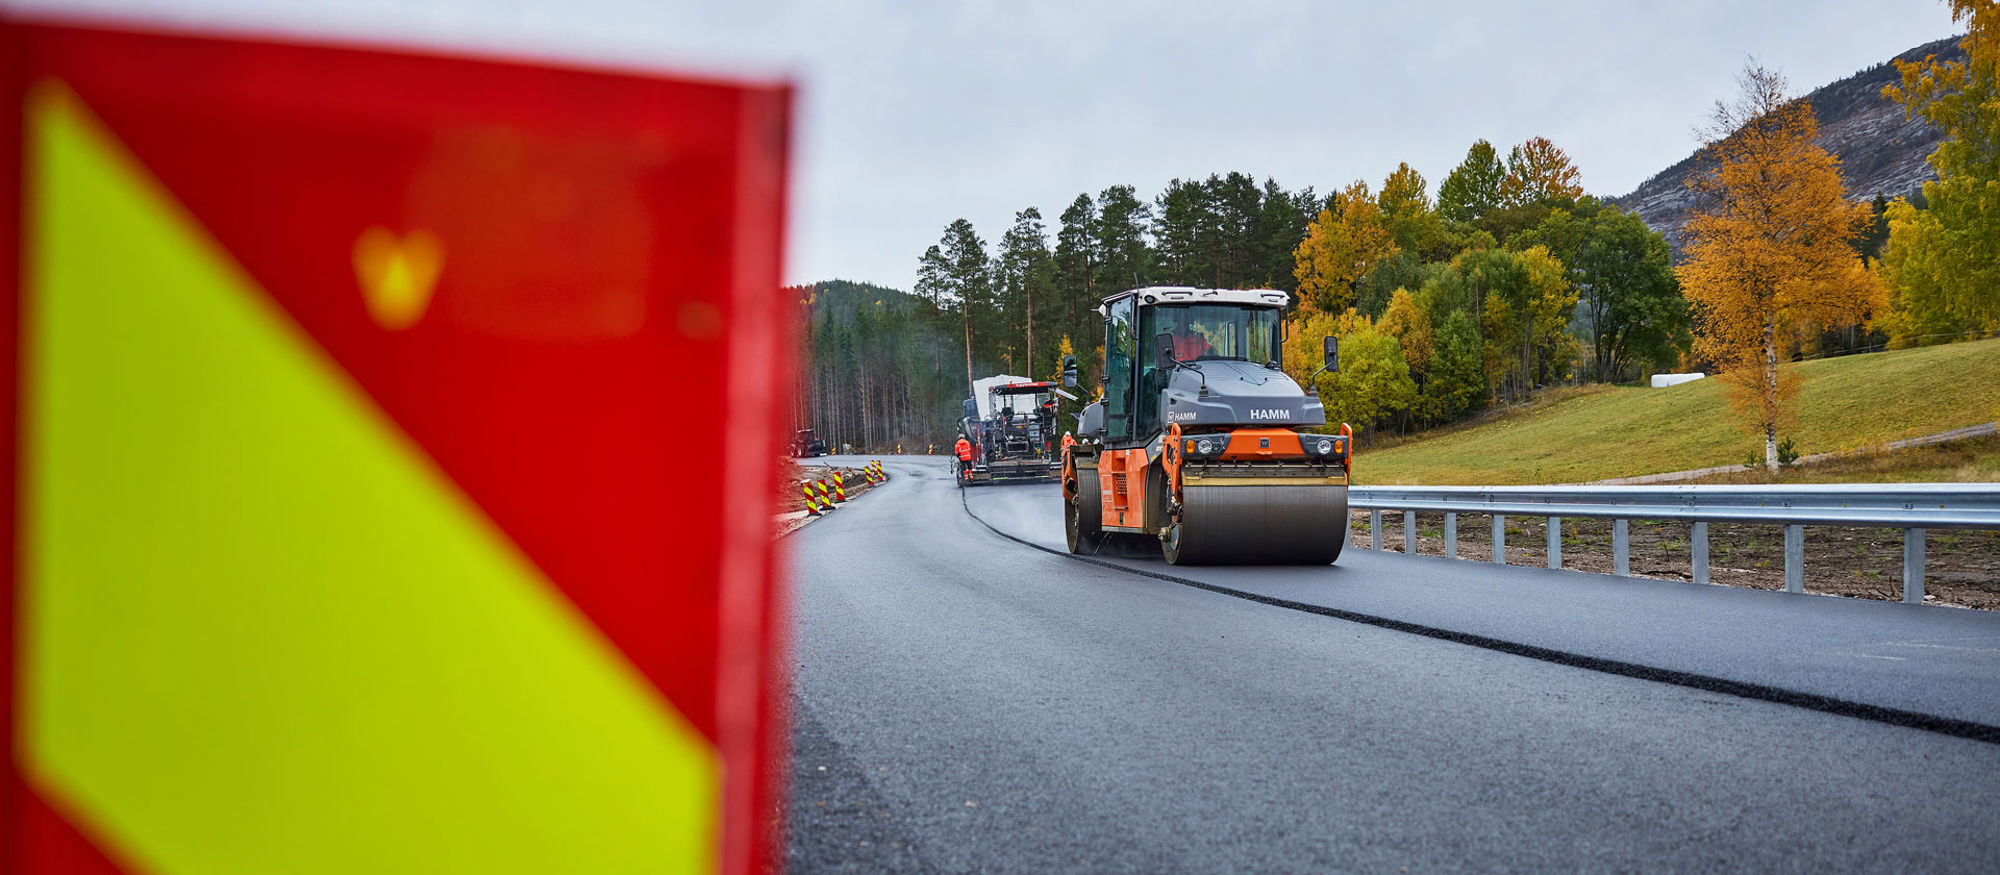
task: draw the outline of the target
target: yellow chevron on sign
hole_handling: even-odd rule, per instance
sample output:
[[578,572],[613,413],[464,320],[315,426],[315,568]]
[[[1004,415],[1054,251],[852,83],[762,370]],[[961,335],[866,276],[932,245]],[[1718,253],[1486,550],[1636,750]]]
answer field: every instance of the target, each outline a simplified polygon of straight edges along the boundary
[[46,82],[29,99],[29,236],[23,344],[21,765],[33,783],[58,800],[118,857],[154,872],[681,872],[713,869],[720,777],[716,752],[188,215],[66,90]]

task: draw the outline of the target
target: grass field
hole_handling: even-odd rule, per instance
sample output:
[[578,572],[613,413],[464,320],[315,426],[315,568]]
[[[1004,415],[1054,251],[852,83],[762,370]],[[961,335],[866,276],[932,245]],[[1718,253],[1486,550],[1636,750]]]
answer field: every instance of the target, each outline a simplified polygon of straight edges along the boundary
[[[1481,422],[1371,449],[1366,442],[1357,446],[1355,483],[1360,484],[1521,484],[1568,483],[1743,463],[1754,451],[1761,458],[1761,441],[1740,427],[1716,380],[1700,380],[1670,388],[1590,387],[1557,391],[1534,403]],[[1797,427],[1780,435],[1794,437],[1799,454],[1861,450],[1891,440],[1945,431],[2000,418],[2000,339],[1813,361],[1797,365],[1802,379]],[[1977,462],[1948,465],[1958,475],[1940,479],[1991,479],[1994,465]],[[1849,472],[1857,479],[1880,479],[1859,469]]]

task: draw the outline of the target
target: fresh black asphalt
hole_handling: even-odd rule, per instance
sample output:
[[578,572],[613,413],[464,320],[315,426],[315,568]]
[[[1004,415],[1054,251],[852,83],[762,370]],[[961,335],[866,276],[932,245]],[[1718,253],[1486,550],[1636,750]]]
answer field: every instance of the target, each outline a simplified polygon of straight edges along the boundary
[[[1096,566],[1010,541],[1060,546],[1060,508],[1051,486],[980,487],[961,498],[941,458],[890,458],[891,482],[786,539],[794,570],[793,727],[787,863],[793,872],[1815,871],[1994,871],[2000,848],[2000,746],[1946,733],[1596,670],[1397,629],[1396,624],[1976,726],[2000,724],[2000,625],[1991,614],[1646,581],[1349,551],[1333,569],[1187,569],[1134,558]],[[1157,574],[1333,613],[1314,613],[1130,572]]]

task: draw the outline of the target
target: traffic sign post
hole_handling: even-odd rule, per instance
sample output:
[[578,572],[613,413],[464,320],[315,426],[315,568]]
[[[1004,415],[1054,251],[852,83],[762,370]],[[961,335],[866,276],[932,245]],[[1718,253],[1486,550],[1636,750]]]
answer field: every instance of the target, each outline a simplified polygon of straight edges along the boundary
[[767,862],[778,761],[779,632],[772,537],[790,332],[779,276],[789,89],[390,52],[0,22],[0,159],[7,167],[0,258],[13,306],[0,307],[12,454],[0,722],[11,755],[0,805],[0,871],[761,871]]

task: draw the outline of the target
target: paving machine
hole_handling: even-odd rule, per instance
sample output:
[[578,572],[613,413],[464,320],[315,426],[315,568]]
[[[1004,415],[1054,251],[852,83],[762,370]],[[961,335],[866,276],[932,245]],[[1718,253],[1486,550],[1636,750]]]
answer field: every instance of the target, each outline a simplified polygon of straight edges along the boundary
[[[1352,429],[1343,424],[1336,435],[1308,431],[1326,426],[1323,403],[1280,370],[1287,293],[1271,290],[1215,290],[1149,286],[1103,298],[1105,368],[1102,399],[1085,407],[1075,436],[1065,435],[1059,460],[1068,544],[1071,553],[1094,553],[1107,538],[1159,540],[1165,560],[1174,564],[1327,564],[1336,560],[1345,541]],[[1323,339],[1325,360],[1319,372],[1338,369],[1337,339]],[[1064,383],[1075,385],[1074,357],[1064,361]]]
[[974,381],[974,397],[964,400],[960,434],[973,445],[972,465],[961,468],[961,486],[997,480],[1053,479],[1060,470],[1056,432],[1057,395],[1075,399],[1052,381],[1031,381],[1022,377],[1001,375]]

